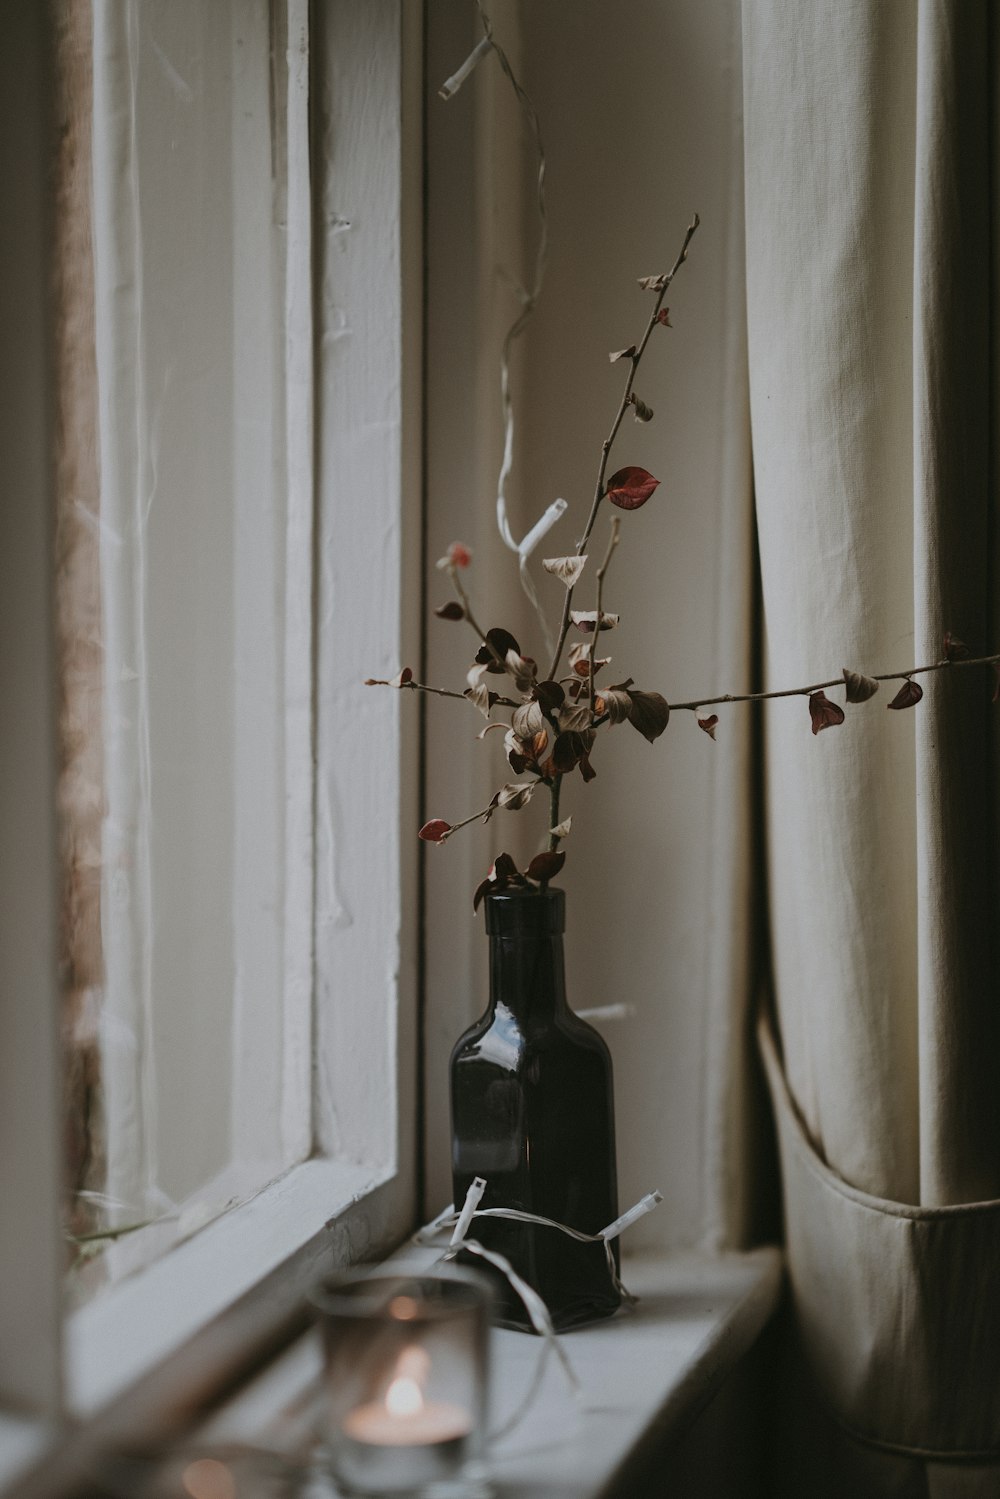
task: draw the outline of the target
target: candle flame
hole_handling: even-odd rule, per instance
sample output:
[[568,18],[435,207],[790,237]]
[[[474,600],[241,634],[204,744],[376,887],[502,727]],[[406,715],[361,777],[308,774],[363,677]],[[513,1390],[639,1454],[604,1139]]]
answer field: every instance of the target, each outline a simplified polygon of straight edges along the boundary
[[403,1349],[399,1356],[393,1378],[386,1392],[385,1399],[386,1408],[391,1415],[406,1418],[416,1416],[424,1407],[422,1386],[428,1374],[430,1362],[425,1349],[417,1345]]
[[413,1378],[403,1375],[395,1378],[390,1384],[385,1397],[386,1408],[393,1416],[405,1418],[416,1416],[422,1410],[424,1403],[423,1397],[419,1384]]

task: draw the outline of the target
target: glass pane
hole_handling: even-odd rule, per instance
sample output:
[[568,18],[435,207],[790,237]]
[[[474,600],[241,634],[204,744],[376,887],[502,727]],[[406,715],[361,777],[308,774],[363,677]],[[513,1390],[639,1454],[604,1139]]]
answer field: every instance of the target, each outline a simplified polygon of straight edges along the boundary
[[[89,87],[93,113],[73,112],[82,142],[92,126],[92,153],[67,164],[63,213],[90,214],[90,279],[79,276],[66,293],[69,311],[93,308],[92,381],[76,348],[74,408],[79,421],[62,432],[63,456],[85,443],[89,409],[94,457],[88,484],[59,500],[68,555],[60,574],[64,671],[64,777],[69,1165],[76,1194],[69,1221],[77,1234],[162,1219],[155,1229],[77,1244],[77,1278],[87,1282],[138,1263],[284,1170],[308,1138],[308,1097],[285,1098],[285,1054],[289,1045],[284,928],[287,792],[286,653],[310,645],[290,638],[286,624],[287,519],[285,377],[285,46],[272,32],[267,0],[134,0],[93,7],[92,82],[79,70],[70,82],[78,97]],[[72,660],[85,661],[85,685],[72,690]],[[88,708],[74,741],[73,708]]]

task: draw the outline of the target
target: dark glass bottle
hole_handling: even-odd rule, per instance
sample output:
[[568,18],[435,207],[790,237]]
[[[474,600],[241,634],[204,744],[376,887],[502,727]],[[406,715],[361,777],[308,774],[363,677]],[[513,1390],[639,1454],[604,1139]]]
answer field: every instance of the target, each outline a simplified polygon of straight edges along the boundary
[[[460,1208],[476,1175],[488,1182],[480,1207],[510,1207],[544,1216],[585,1232],[598,1233],[618,1217],[611,1058],[602,1037],[568,1008],[565,995],[563,952],[564,892],[514,889],[485,896],[486,928],[490,943],[490,1003],[486,1014],[460,1038],[450,1058],[454,1203]],[[486,1247],[501,1252],[544,1299],[558,1330],[612,1315],[620,1303],[602,1244],[581,1244],[554,1229],[496,1219],[476,1219],[470,1233]],[[494,1277],[502,1324],[531,1330],[524,1306],[499,1273]]]

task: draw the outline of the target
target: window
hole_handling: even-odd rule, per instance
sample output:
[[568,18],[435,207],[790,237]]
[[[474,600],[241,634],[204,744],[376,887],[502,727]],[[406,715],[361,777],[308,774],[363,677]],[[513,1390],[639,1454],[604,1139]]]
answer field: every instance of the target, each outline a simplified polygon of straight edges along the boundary
[[[314,1265],[317,1252],[349,1257],[396,1240],[413,1222],[414,842],[414,750],[395,695],[364,693],[363,677],[395,664],[415,610],[419,525],[420,141],[419,14],[395,0],[344,0],[311,9],[305,0],[136,0],[93,3],[61,18],[55,58],[59,98],[90,96],[92,192],[77,196],[91,211],[94,387],[77,389],[73,429],[60,382],[74,331],[56,321],[57,367],[22,366],[20,405],[8,407],[4,439],[25,470],[5,525],[5,639],[23,646],[19,663],[5,651],[5,702],[24,719],[20,759],[4,753],[4,794],[25,834],[11,842],[3,965],[15,1001],[5,1009],[2,1178],[37,1253],[6,1250],[0,1310],[0,1400],[48,1414],[60,1405],[54,980],[47,1028],[39,1025],[40,983],[55,926],[45,839],[54,762],[45,702],[30,684],[53,676],[46,630],[45,441],[42,418],[49,407],[63,458],[91,401],[96,484],[57,500],[74,508],[98,566],[102,740],[99,917],[98,967],[68,1016],[91,1049],[91,1099],[104,1111],[83,1151],[85,1185],[106,1192],[130,1221],[166,1215],[164,1223],[122,1237],[103,1258],[113,1277],[143,1267],[72,1314],[64,1326],[69,1405],[90,1411],[281,1265]],[[21,301],[7,347],[44,349],[46,28],[36,17],[17,21],[23,67],[8,64],[4,135],[21,146],[4,175],[18,185],[21,227],[5,255],[8,287]],[[86,276],[61,293],[86,300]],[[59,644],[80,624],[61,616]],[[340,1237],[323,1229],[345,1209]]]

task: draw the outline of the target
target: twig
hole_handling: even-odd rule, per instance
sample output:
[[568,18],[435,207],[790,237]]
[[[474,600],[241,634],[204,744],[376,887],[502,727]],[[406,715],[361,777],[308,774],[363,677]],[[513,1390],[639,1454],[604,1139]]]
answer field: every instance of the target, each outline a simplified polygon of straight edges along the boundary
[[[604,483],[609,456],[623,419],[631,403],[630,399],[637,370],[654,327],[665,295],[677,272],[686,259],[689,244],[700,223],[699,215],[695,214],[687,230],[682,247],[672,268],[664,279],[664,284],[656,296],[655,303],[640,344],[630,359],[630,367],[620,405],[609,434],[602,447],[594,498],[584,533],[576,549],[576,555],[582,555],[586,549],[604,493]],[[556,647],[548,677],[555,679],[569,626],[574,587],[567,590]]]
[[[377,679],[368,679],[365,685],[378,685],[391,687],[397,690],[412,690],[454,699],[469,703],[471,700],[467,693],[444,689],[412,680],[398,684],[389,680]],[[499,695],[495,699],[494,706],[498,705],[513,708],[521,705],[516,701]]]
[[[671,709],[692,709],[720,704],[761,701],[798,695],[809,695],[824,688],[845,686],[844,677],[840,677],[796,688],[749,694],[733,694],[695,699],[687,702],[670,704]],[[1000,661],[1000,654],[952,661],[947,659],[902,671],[871,675],[873,681],[906,681],[913,676],[946,669],[984,665],[997,665]]]
[[[498,807],[492,798],[487,807],[454,824],[450,825],[447,833],[438,841],[443,844],[455,832],[496,811]],[[544,784],[548,784],[543,777],[538,777],[530,783],[533,787]]]
[[487,634],[478,623],[473,615],[468,597],[459,579],[456,566],[449,566],[448,571],[463,609],[466,620],[471,626],[482,643],[505,672],[509,671],[507,663],[488,638]]
[[595,712],[595,660],[598,642],[601,631],[603,582],[611,558],[619,540],[620,521],[616,516],[611,523],[611,534],[606,554],[596,575],[596,619],[593,638],[589,654],[589,701],[591,720]]

